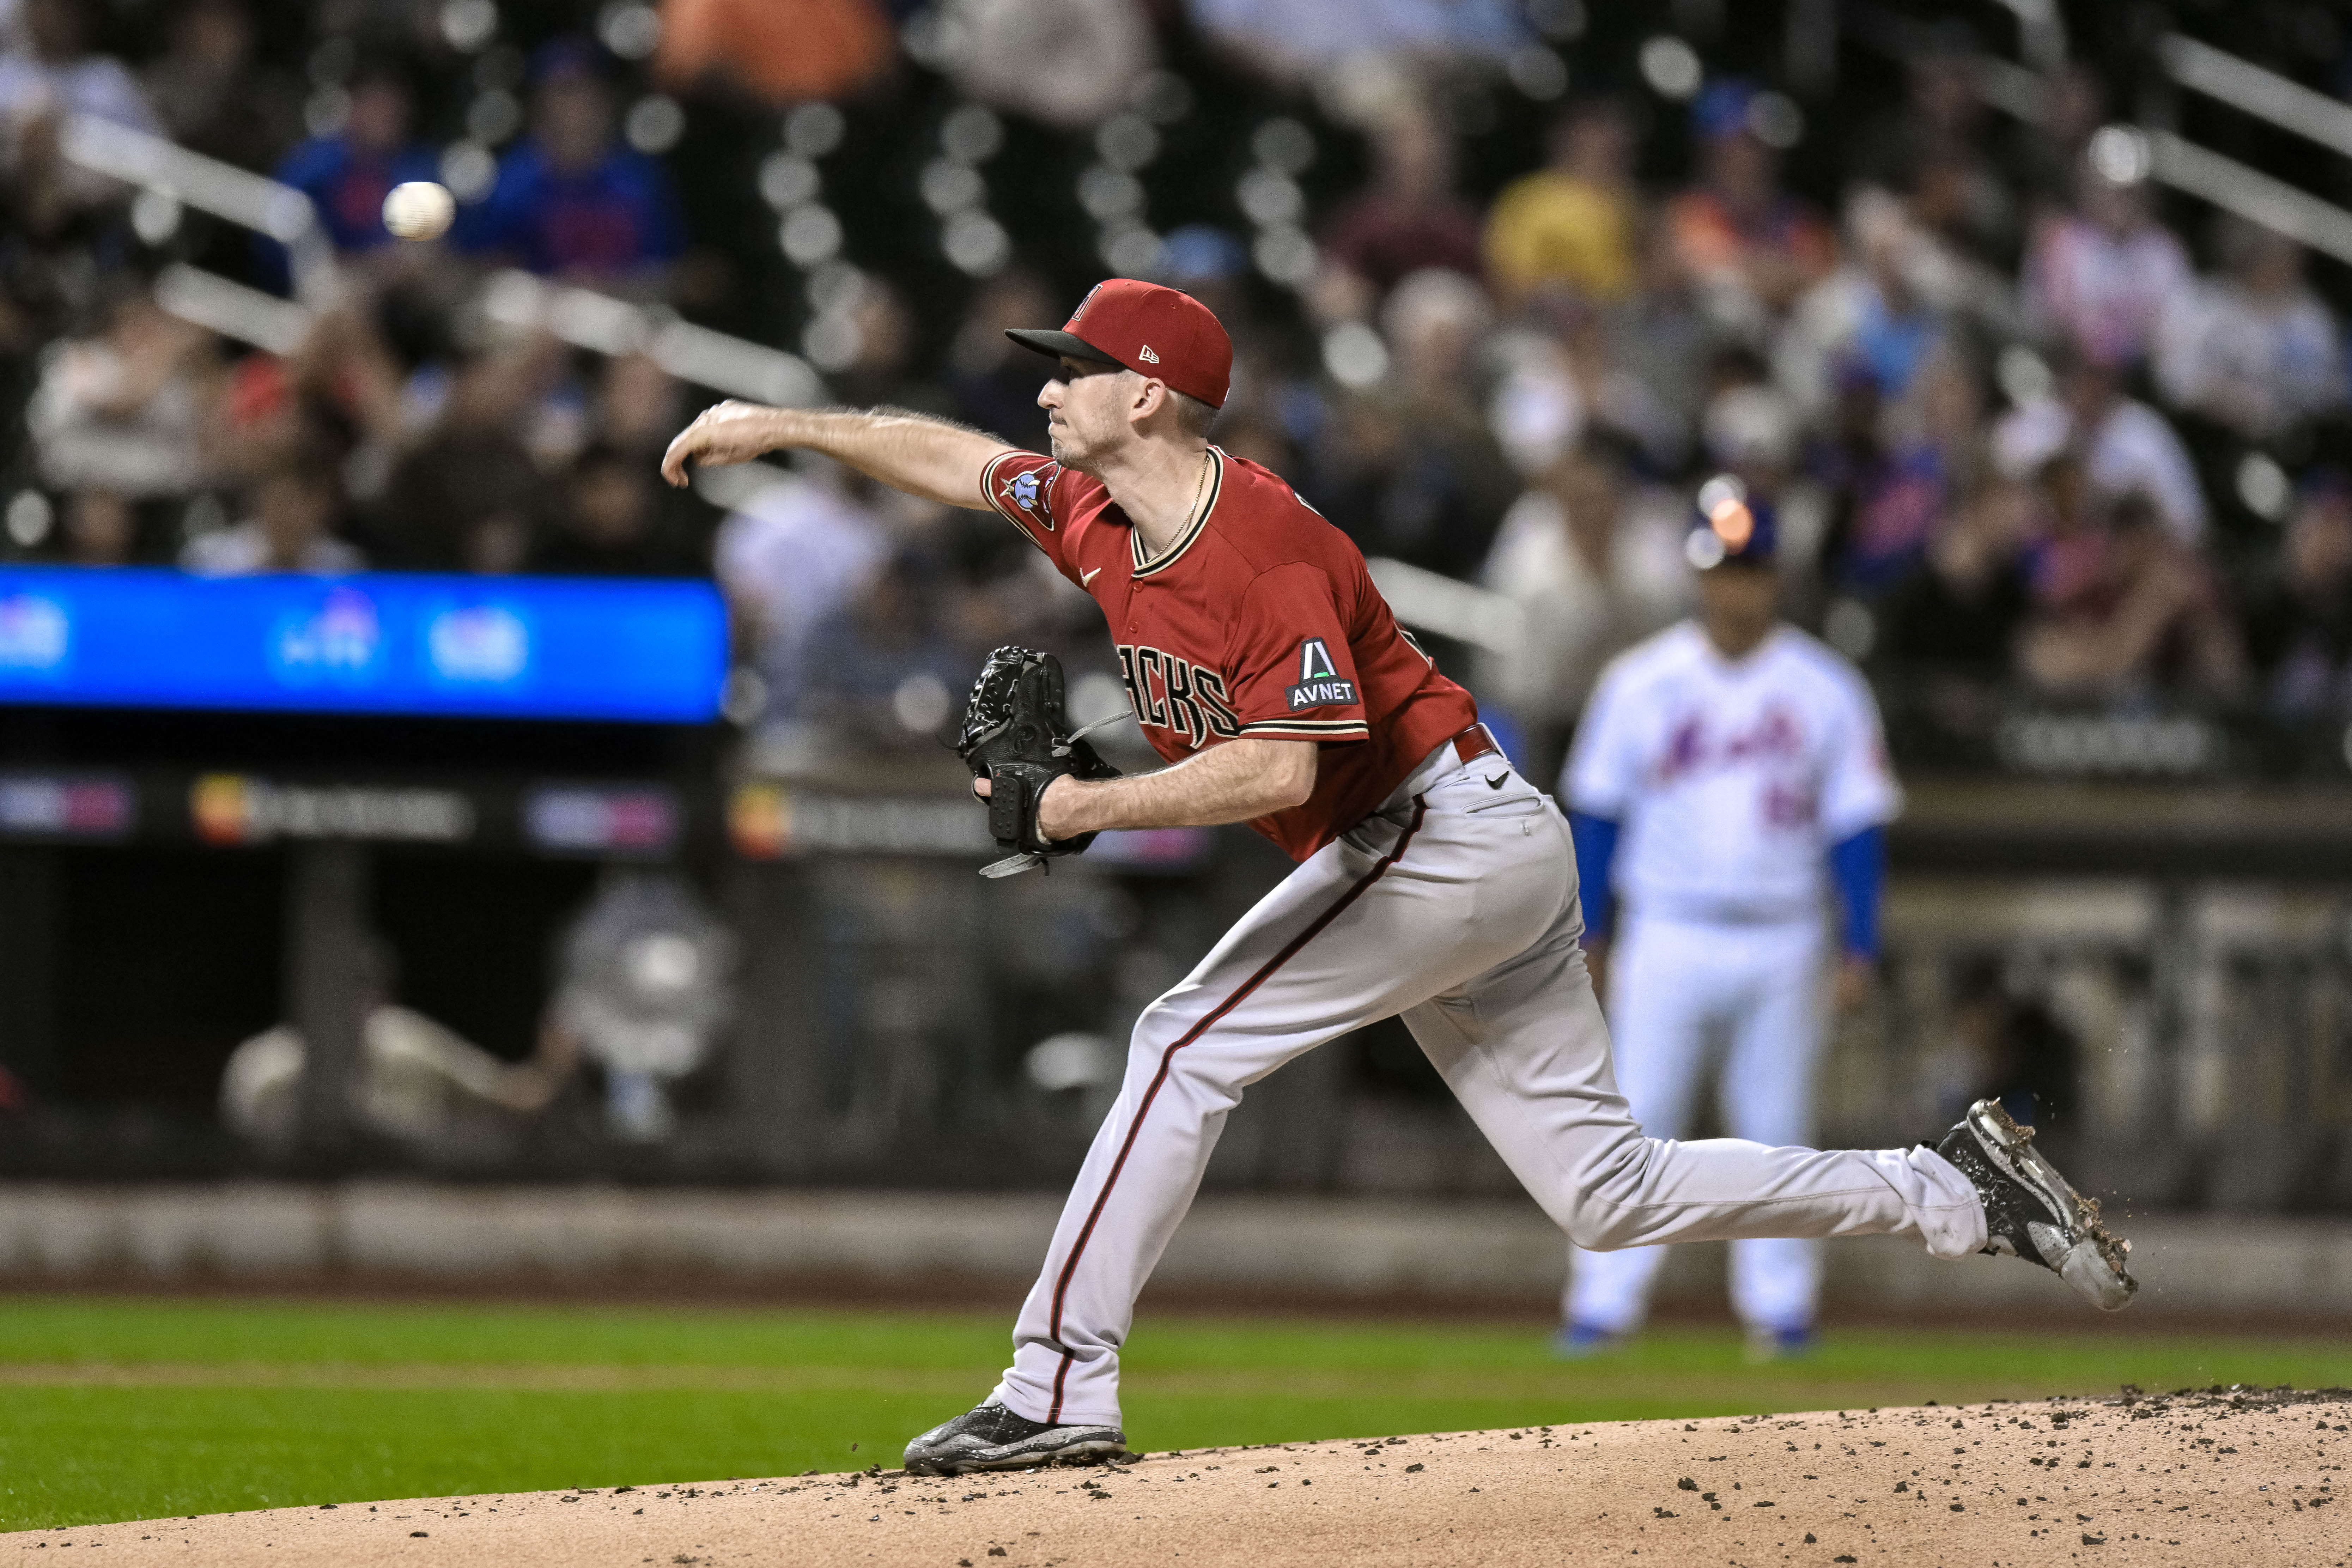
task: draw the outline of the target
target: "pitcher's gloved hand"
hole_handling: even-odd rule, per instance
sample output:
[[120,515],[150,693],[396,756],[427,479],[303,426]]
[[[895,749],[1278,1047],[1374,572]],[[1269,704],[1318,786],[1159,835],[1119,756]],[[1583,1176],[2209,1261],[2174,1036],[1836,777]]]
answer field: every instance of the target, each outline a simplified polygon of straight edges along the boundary
[[1003,876],[1042,863],[1045,858],[1082,853],[1096,837],[1091,832],[1063,840],[1048,840],[1038,831],[1038,806],[1047,784],[1065,774],[1090,780],[1120,776],[1066,720],[1063,670],[1055,657],[1014,646],[992,652],[974,685],[955,749],[978,777],[989,781],[988,806],[991,835],[1010,858],[985,868],[984,875]]

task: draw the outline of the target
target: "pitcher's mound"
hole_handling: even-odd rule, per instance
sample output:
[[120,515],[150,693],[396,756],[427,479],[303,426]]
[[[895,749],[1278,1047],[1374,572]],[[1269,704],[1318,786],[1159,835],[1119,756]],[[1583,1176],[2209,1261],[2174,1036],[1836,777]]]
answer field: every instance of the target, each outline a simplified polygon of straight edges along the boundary
[[2352,1562],[2342,1458],[2352,1447],[2352,1392],[2214,1390],[2162,1396],[1675,1421],[1590,1425],[1155,1454],[1117,1466],[927,1479],[892,1472],[294,1509],[0,1535],[0,1550],[104,1546],[95,1567],[158,1563],[373,1565],[906,1564],[934,1568],[1118,1568],[1145,1563],[1259,1568],[1278,1564],[1696,1565],[2150,1563],[2274,1567]]

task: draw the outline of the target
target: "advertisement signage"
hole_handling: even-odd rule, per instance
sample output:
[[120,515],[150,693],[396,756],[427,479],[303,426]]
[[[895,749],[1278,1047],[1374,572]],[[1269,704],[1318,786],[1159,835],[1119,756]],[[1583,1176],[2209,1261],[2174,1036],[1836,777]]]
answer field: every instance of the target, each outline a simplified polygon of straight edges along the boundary
[[380,574],[202,578],[167,570],[0,567],[0,703],[695,723],[715,717],[727,669],[725,606],[711,584],[694,580],[600,580]]

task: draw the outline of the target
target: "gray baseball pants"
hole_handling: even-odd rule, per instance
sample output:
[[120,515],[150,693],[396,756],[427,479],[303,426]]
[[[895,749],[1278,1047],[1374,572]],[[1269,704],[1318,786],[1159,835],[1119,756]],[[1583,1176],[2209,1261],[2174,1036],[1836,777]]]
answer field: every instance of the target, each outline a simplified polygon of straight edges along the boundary
[[1016,1325],[1014,1360],[993,1395],[1021,1415],[1058,1424],[1118,1424],[1118,1366],[1138,1294],[1192,1200],[1225,1118],[1246,1088],[1298,1055],[1365,1025],[1397,1014],[1521,1183],[1577,1246],[1591,1250],[1740,1237],[1910,1234],[1937,1257],[1965,1257],[1986,1245],[1985,1215],[1969,1183],[1929,1149],[1826,1152],[1726,1139],[1686,1142],[1646,1138],[1614,1084],[1607,1032],[1583,963],[1574,857],[1567,822],[1551,802],[1493,754],[1465,766],[1447,745],[1433,754],[1373,817],[1304,862],[1225,935],[1190,976],[1145,1011],[1134,1029],[1124,1086],[1091,1148]]

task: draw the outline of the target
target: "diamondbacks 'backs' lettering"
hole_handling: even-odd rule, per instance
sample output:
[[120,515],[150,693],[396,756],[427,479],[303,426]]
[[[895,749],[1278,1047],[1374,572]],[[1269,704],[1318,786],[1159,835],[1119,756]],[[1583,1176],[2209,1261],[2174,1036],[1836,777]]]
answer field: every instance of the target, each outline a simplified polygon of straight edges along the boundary
[[1129,702],[1139,724],[1171,731],[1186,746],[1198,747],[1213,736],[1228,740],[1241,735],[1241,723],[1231,704],[1223,678],[1218,672],[1152,647],[1118,644],[1117,651]]

